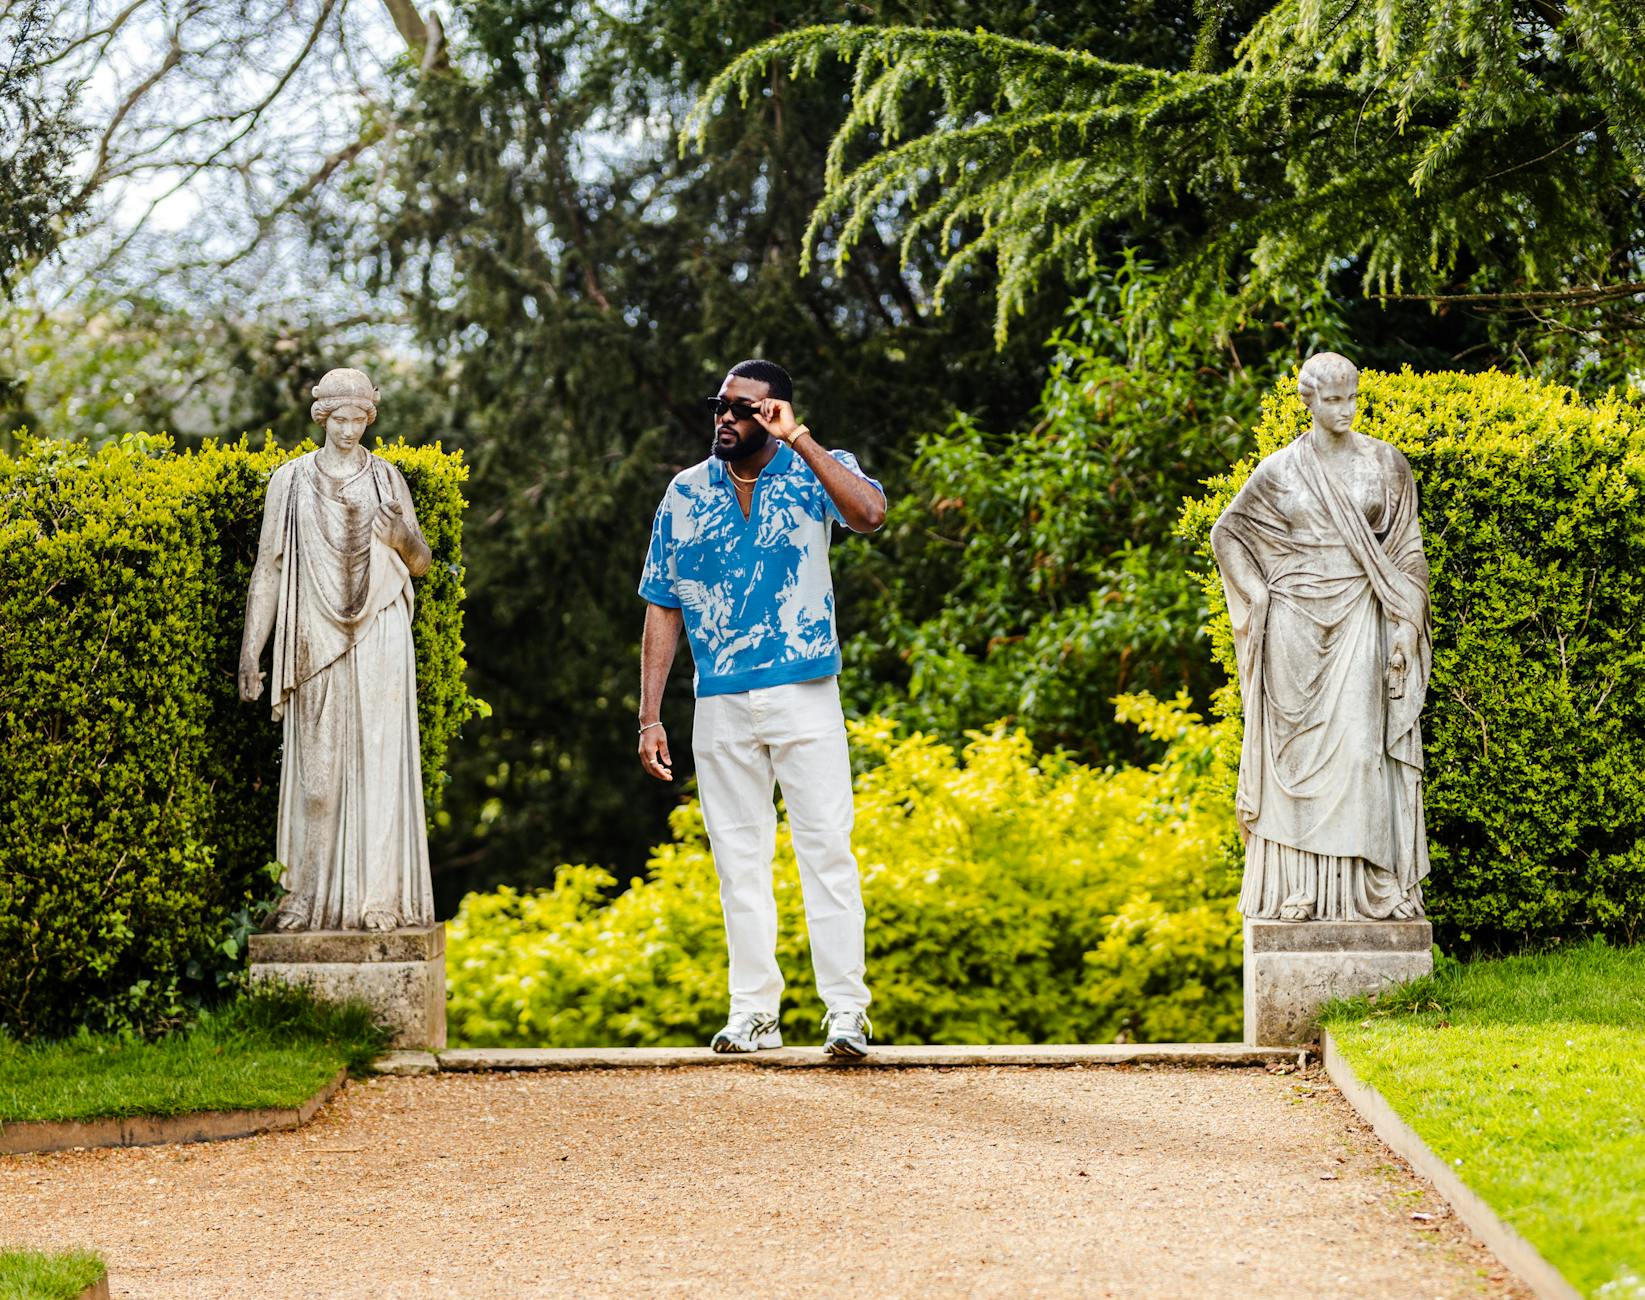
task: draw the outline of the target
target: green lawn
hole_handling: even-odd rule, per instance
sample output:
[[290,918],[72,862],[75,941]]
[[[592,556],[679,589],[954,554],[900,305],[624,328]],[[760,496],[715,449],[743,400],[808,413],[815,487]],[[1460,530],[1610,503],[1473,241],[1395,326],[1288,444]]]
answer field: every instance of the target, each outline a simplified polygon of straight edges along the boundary
[[72,1300],[105,1276],[106,1268],[101,1258],[92,1252],[79,1251],[51,1254],[22,1250],[0,1250],[0,1300]]
[[1528,1239],[1583,1294],[1625,1300],[1645,1298],[1645,947],[1615,948],[1594,944],[1547,954],[1445,966],[1433,976],[1383,998],[1375,1007],[1363,1001],[1336,1006],[1324,1017],[1346,1060],[1499,1215]]
[[310,1096],[345,1066],[357,1074],[367,1069],[385,1041],[364,1007],[320,1005],[294,989],[266,987],[202,1018],[193,1029],[150,1041],[84,1034],[61,1042],[23,1044],[0,1036],[0,1123],[33,1120],[72,1120],[135,1115],[172,1115],[200,1111],[295,1106]]

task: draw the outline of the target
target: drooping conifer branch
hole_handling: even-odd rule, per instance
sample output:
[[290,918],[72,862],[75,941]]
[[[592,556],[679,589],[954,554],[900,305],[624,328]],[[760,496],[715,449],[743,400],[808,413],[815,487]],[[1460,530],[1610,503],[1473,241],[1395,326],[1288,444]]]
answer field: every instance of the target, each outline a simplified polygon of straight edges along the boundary
[[702,146],[713,115],[764,92],[771,68],[811,76],[830,57],[854,66],[849,106],[829,148],[824,191],[806,235],[805,256],[840,270],[869,233],[900,229],[904,264],[935,264],[933,305],[957,277],[986,256],[996,265],[999,336],[1048,271],[1086,268],[1094,250],[1151,225],[1165,271],[1146,315],[1159,324],[1193,306],[1214,330],[1231,329],[1256,306],[1293,301],[1335,276],[1380,297],[1547,289],[1635,280],[1645,255],[1645,36],[1619,0],[1465,0],[1440,6],[1412,0],[1279,0],[1240,43],[1234,65],[1219,72],[1145,67],[976,31],[818,26],[771,39],[738,57],[708,84],[689,117],[683,140]]

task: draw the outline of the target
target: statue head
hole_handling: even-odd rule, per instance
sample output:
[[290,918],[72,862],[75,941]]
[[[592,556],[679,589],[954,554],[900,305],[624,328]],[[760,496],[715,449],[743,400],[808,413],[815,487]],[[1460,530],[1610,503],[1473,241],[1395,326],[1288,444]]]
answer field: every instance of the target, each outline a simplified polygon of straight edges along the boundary
[[379,391],[366,374],[356,369],[341,368],[328,371],[314,387],[311,417],[325,429],[327,444],[340,451],[351,452],[359,443],[367,427],[376,420]]
[[1355,412],[1359,374],[1358,368],[1346,358],[1332,351],[1310,355],[1300,369],[1297,382],[1300,397],[1313,415],[1316,429],[1343,436],[1350,431]]

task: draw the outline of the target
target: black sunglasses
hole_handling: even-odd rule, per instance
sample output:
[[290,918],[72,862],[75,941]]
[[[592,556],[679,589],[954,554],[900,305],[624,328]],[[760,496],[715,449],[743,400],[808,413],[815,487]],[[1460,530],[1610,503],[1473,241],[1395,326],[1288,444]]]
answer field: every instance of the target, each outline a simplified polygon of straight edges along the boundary
[[704,400],[704,405],[714,419],[718,420],[728,410],[739,420],[747,420],[755,417],[759,409],[756,405],[737,399],[728,399],[716,396]]

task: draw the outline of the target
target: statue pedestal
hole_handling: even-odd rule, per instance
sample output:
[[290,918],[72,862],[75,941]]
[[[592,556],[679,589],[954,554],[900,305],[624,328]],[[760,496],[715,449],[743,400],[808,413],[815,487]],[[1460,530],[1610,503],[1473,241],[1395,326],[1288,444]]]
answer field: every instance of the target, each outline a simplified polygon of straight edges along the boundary
[[446,1044],[445,995],[445,938],[443,922],[429,927],[378,931],[301,931],[253,934],[249,939],[251,981],[274,979],[305,986],[325,1000],[362,1000],[374,1009],[393,1034],[390,1047],[442,1051]]
[[1389,985],[1432,973],[1432,929],[1429,921],[1297,922],[1246,919],[1244,925],[1244,1042],[1251,1046],[1280,1046],[1313,1041],[1318,1037],[1316,1017],[1321,1006],[1332,999],[1373,993]]

